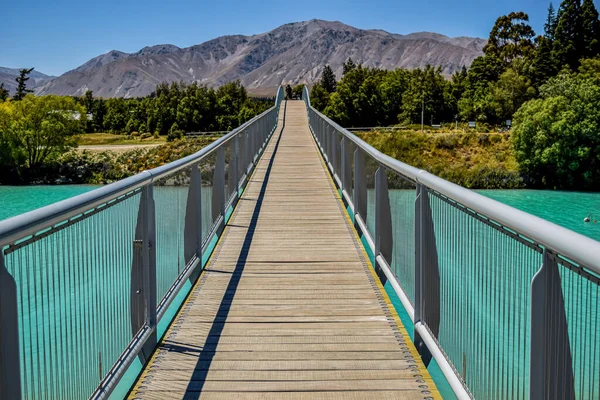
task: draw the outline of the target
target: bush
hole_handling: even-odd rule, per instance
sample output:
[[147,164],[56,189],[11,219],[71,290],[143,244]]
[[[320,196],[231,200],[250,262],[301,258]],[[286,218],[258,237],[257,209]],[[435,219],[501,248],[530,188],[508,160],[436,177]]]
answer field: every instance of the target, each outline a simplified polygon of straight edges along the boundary
[[144,133],[140,135],[140,139],[143,139],[141,140],[146,139],[152,137],[152,134],[148,133]]
[[180,130],[177,123],[173,123],[169,132],[167,136],[167,141],[170,142],[181,139],[183,135],[184,131]]
[[541,98],[526,102],[517,112],[514,117],[514,125],[511,138],[517,160],[522,173],[530,178],[536,186],[564,189],[578,189],[597,190],[600,186],[600,133],[600,79],[564,73],[551,79],[540,88]]

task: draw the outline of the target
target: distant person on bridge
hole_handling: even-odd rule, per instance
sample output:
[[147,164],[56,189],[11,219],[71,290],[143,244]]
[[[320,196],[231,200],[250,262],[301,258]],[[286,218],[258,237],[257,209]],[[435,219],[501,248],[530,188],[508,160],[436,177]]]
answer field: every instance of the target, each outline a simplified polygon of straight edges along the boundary
[[288,100],[292,100],[293,98],[293,92],[291,86],[288,84],[286,87],[286,99]]

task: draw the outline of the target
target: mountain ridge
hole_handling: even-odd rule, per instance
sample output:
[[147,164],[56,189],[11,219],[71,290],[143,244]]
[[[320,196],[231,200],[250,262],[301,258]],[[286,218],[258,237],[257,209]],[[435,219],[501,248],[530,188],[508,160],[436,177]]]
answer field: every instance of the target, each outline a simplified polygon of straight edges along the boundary
[[150,94],[160,82],[182,81],[215,87],[238,78],[251,93],[271,93],[280,84],[314,83],[319,79],[323,66],[330,65],[338,77],[341,77],[343,63],[350,57],[357,63],[370,67],[377,67],[386,69],[423,67],[428,64],[439,66],[447,77],[463,66],[469,66],[474,58],[482,54],[481,50],[486,43],[485,39],[464,37],[453,38],[433,32],[418,32],[406,34],[396,34],[376,29],[360,29],[339,22],[314,19],[309,21],[288,23],[269,31],[249,36],[239,35],[222,36],[202,43],[183,48],[170,44],[147,46],[134,53],[113,50],[95,57],[78,67],[54,79],[43,82],[35,88],[37,94],[83,95],[86,90],[92,90],[98,97],[138,97]]
[[[19,76],[20,69],[16,68],[0,67],[0,84],[4,83],[4,88],[8,90],[11,95],[16,91],[17,83],[15,79]],[[34,69],[29,76],[28,86],[33,88],[37,87],[51,79],[55,79],[57,77],[44,74]],[[33,85],[30,84],[33,82]]]

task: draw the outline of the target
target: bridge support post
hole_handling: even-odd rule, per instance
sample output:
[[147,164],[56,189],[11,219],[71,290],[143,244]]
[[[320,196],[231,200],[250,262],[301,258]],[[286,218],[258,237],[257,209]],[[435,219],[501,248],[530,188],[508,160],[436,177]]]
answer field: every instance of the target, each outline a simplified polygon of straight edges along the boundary
[[334,176],[340,172],[336,171],[337,159],[337,137],[336,130],[332,129],[330,133],[331,151],[330,150],[331,156],[331,160],[330,165],[333,177]]
[[234,136],[232,153],[233,161],[233,168],[230,174],[233,172],[232,177],[236,199],[239,198],[240,179],[239,174],[239,135]]
[[385,166],[380,165],[376,172],[375,183],[376,198],[375,199],[375,239],[375,256],[381,254],[390,266],[392,263],[393,237],[390,205],[387,174]]
[[556,256],[552,254],[546,249],[543,254],[543,262],[541,267],[534,277],[531,284],[531,304],[530,321],[531,325],[530,348],[530,399],[575,399],[572,352],[570,345],[566,315],[560,275]]
[[353,199],[354,207],[355,227],[356,225],[356,219],[359,215],[365,224],[367,220],[367,194],[365,170],[365,163],[364,154],[361,150],[357,148],[354,153],[354,184]]
[[157,316],[156,309],[157,305],[156,290],[156,240],[155,217],[155,207],[152,183],[142,189],[139,206],[134,244],[133,261],[131,276],[130,306],[132,334],[135,335],[144,325],[154,330],[142,348],[138,356],[144,365],[147,361],[157,345]]
[[350,160],[351,160],[350,146],[347,139],[343,136],[341,143],[341,172],[342,192],[346,192],[350,197],[352,186],[352,173]]
[[324,130],[324,124],[325,124],[323,119],[320,119],[318,124],[320,139],[321,148],[324,155],[326,162],[328,159],[327,153],[327,149],[326,136]]
[[250,163],[250,144],[251,146],[250,139],[250,135],[249,128],[247,128],[244,133],[244,172],[247,178],[247,180],[249,179]]
[[19,347],[18,316],[18,303],[16,282],[5,266],[3,251],[0,246],[0,399],[21,399],[22,395],[21,390],[20,364]]
[[[414,324],[420,323],[427,326],[436,339],[439,333],[440,317],[440,280],[437,247],[433,219],[428,190],[424,185],[417,183],[415,206],[415,235],[414,239],[415,245],[415,293]],[[432,355],[415,328],[414,335],[414,342],[426,367],[431,362]]]
[[198,267],[194,270],[190,276],[190,282],[193,284],[196,280],[202,267],[201,263],[202,259],[202,219],[201,180],[201,174],[199,169],[199,165],[193,165],[192,168],[190,185],[188,189],[188,193],[186,209],[184,232],[184,254],[186,265],[188,265],[194,256],[200,261]]
[[[225,181],[225,155],[223,145],[217,149],[217,150],[214,174],[213,177],[212,200],[212,218],[214,222],[221,216],[225,216]],[[222,228],[224,225],[222,220],[221,225],[217,230],[217,235],[220,235]]]

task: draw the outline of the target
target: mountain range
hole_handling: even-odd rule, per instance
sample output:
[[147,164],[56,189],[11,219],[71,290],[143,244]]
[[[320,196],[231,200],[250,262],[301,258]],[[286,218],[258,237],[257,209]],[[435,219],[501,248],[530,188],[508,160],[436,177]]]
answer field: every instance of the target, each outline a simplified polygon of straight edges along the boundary
[[150,94],[158,83],[176,81],[195,82],[214,87],[238,78],[250,93],[259,94],[273,94],[278,85],[305,83],[310,85],[319,80],[324,65],[330,65],[340,79],[343,64],[349,57],[364,66],[388,69],[424,67],[428,64],[441,67],[447,77],[463,66],[469,66],[475,57],[480,56],[486,41],[480,38],[462,37],[451,38],[437,33],[423,32],[404,35],[390,33],[382,30],[363,30],[337,22],[317,20],[285,24],[269,32],[250,36],[234,35],[224,36],[190,47],[182,48],[169,44],[146,47],[135,53],[126,53],[114,50],[94,58],[82,65],[55,78],[36,82],[36,94],[83,95],[86,90],[92,90],[97,97],[138,97]]

